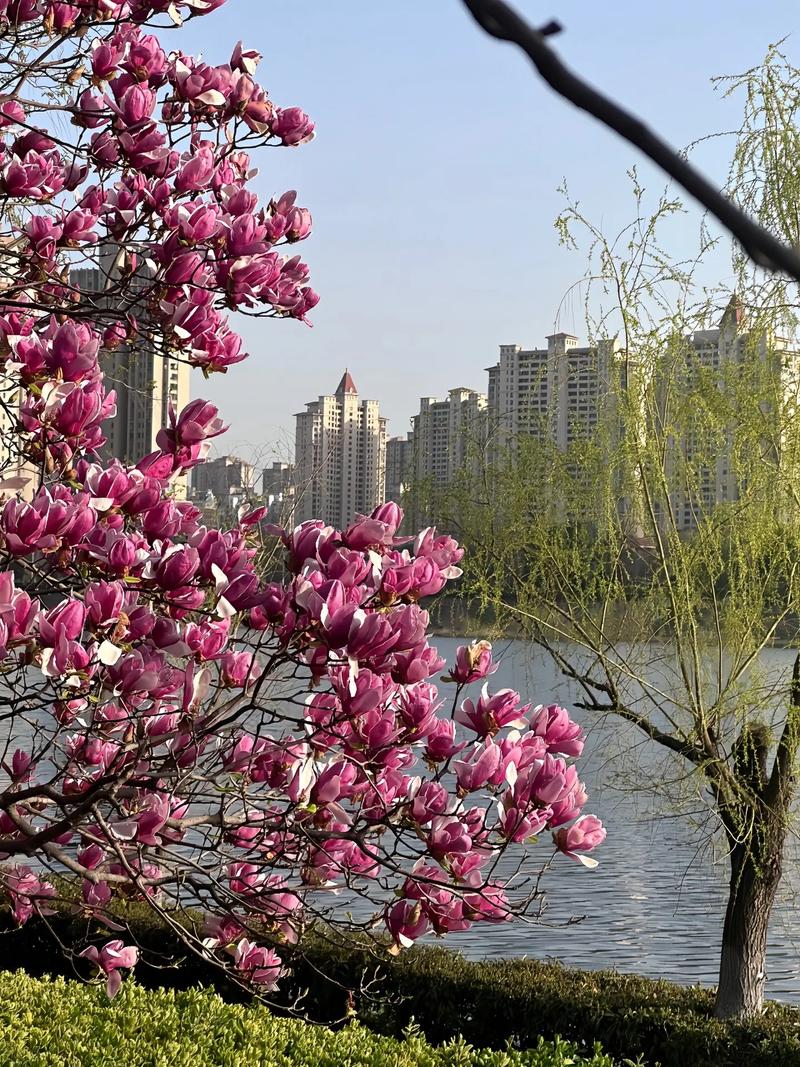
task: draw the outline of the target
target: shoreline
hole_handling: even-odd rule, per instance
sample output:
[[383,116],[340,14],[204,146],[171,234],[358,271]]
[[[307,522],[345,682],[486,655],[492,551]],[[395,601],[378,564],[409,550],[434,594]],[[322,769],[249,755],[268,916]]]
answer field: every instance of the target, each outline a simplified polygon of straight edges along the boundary
[[[485,638],[493,641],[508,640],[524,642],[533,645],[537,644],[532,638],[528,637],[522,629],[516,628],[512,630],[507,628],[500,634],[491,635],[492,628],[491,624],[483,627],[479,624],[473,627],[466,626],[460,628],[432,625],[429,632],[433,638],[443,638],[460,641],[467,643]],[[783,638],[774,638],[763,647],[766,649],[796,650],[800,654],[800,633],[796,639]],[[617,638],[622,643],[626,642],[624,638]],[[571,642],[561,642],[567,644]]]

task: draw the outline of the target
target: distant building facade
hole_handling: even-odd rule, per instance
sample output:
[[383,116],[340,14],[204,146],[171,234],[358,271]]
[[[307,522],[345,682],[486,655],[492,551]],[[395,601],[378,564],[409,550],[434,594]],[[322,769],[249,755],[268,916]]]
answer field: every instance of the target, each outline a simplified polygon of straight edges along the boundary
[[265,468],[262,473],[262,496],[266,510],[265,521],[271,523],[293,525],[295,508],[294,489],[295,468],[293,464],[283,462],[273,461],[270,467]]
[[[116,390],[117,415],[104,427],[107,443],[103,452],[126,463],[135,463],[156,448],[155,439],[159,430],[167,424],[169,403],[180,411],[190,400],[190,367],[183,361],[159,353],[153,341],[144,336],[134,344],[120,346],[109,358],[105,358],[103,368],[107,388]],[[100,266],[96,268],[81,268],[71,271],[71,281],[85,296],[96,293],[98,302],[102,302],[106,280],[113,271],[113,254],[107,251],[100,254]]]
[[252,463],[248,463],[237,456],[220,456],[219,458],[196,464],[192,472],[192,493],[194,497],[205,498],[210,493],[218,503],[223,503],[231,497],[254,496],[255,470]]
[[348,525],[355,515],[368,513],[384,500],[386,460],[386,421],[380,414],[378,401],[361,399],[350,373],[346,370],[334,394],[321,396],[306,405],[306,410],[296,414],[295,467],[295,517],[297,522],[318,518],[340,527]]
[[449,486],[459,471],[479,468],[486,437],[488,399],[486,394],[464,388],[455,388],[450,390],[445,400],[428,397],[421,398],[419,413],[413,418],[413,477],[416,485]]
[[580,346],[577,337],[563,332],[547,337],[547,348],[527,350],[518,345],[501,345],[499,362],[487,369],[489,377],[488,394],[489,451],[496,460],[522,436],[551,439],[561,449],[567,449],[577,438],[590,437],[613,416],[620,388],[625,388],[625,369],[617,339],[604,339],[594,346]]
[[[0,373],[0,481],[19,481],[19,495],[25,500],[30,501],[38,489],[41,479],[41,472],[33,462],[24,458],[20,451],[19,423],[23,394],[23,390],[18,384],[18,375]],[[14,496],[17,490],[10,487],[5,493],[0,493],[0,501],[6,496]]]
[[[752,366],[760,363],[770,382],[771,403],[762,412],[766,434],[761,446],[777,466],[779,462],[780,439],[788,411],[800,411],[800,353],[792,348],[787,339],[761,332],[754,334],[747,327],[741,306],[734,295],[716,327],[692,332],[683,338],[678,352],[671,353],[671,375],[656,375],[656,408],[663,426],[668,420],[669,390],[681,389],[682,382],[686,383],[688,393],[696,384],[699,374],[710,372],[718,389],[726,389],[727,370],[748,363]],[[694,430],[690,412],[680,430],[667,434],[665,472],[670,491],[671,524],[680,533],[692,531],[719,504],[731,503],[739,498],[740,487],[737,475],[733,432],[715,433],[713,442],[706,440],[702,421]],[[773,421],[779,410],[784,413]]]
[[386,444],[386,463],[385,494],[387,500],[398,502],[410,487],[413,479],[414,457],[414,437],[413,432],[408,434],[389,438]]

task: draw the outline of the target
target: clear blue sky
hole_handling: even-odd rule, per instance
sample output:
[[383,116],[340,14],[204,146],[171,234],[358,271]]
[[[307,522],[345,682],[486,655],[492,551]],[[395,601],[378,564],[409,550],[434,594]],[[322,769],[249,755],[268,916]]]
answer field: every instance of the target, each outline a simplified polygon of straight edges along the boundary
[[[404,433],[422,395],[440,395],[456,385],[485,389],[484,367],[495,360],[498,343],[538,344],[555,327],[584,335],[580,302],[568,300],[557,323],[556,311],[566,289],[584,273],[582,257],[559,248],[553,222],[563,203],[556,189],[564,177],[587,212],[611,228],[629,221],[631,201],[624,173],[634,162],[654,196],[665,180],[615,135],[552,94],[519,52],[482,34],[457,0],[229,0],[223,9],[182,30],[180,47],[220,63],[238,38],[265,54],[258,76],[278,105],[301,105],[317,123],[317,139],[300,149],[261,152],[258,188],[264,196],[293,187],[314,216],[314,235],[300,246],[321,296],[311,329],[293,322],[239,322],[252,358],[208,382],[195,375],[192,393],[213,398],[232,427],[217,450],[284,454],[293,429],[292,414],[320,393],[333,391],[346,364],[362,395],[380,400],[392,434]],[[638,113],[677,146],[733,125],[739,108],[712,91],[711,76],[742,71],[758,62],[769,44],[800,29],[800,8],[790,0],[755,5],[751,0],[673,0],[668,4],[551,0],[550,5],[518,0],[517,9],[540,21],[556,16],[566,31],[554,41],[566,61]],[[699,157],[710,176],[723,184],[729,146],[719,140]],[[688,249],[693,248],[700,213],[693,206],[683,225]],[[785,46],[800,65],[800,33]]]

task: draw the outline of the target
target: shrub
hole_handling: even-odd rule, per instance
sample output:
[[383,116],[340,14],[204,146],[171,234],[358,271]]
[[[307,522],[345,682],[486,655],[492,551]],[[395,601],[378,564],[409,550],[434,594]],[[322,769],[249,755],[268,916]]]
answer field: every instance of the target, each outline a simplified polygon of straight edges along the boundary
[[[641,1057],[650,1067],[789,1067],[800,1064],[800,1011],[770,1002],[764,1015],[744,1026],[712,1019],[713,991],[611,972],[585,972],[535,960],[470,961],[444,948],[416,948],[392,960],[379,942],[365,940],[359,945],[320,928],[306,940],[302,955],[287,956],[293,971],[280,990],[273,1009],[287,1011],[298,996],[303,1014],[317,1022],[335,1027],[354,1015],[372,1030],[398,1039],[412,1022],[436,1045],[460,1037],[476,1047],[535,1049],[540,1040],[562,1036],[588,1054],[596,1041],[616,1060]],[[132,903],[116,911],[142,949],[135,980],[143,987],[185,990],[197,985],[212,986],[223,999],[242,1002],[248,996],[215,967],[183,949],[177,937],[160,925],[146,905]],[[69,960],[54,951],[52,933],[34,919],[24,927],[0,933],[4,968],[23,968],[38,975],[75,975]],[[91,929],[85,921],[57,914],[48,920],[62,944],[83,944]],[[89,976],[92,969],[77,959],[78,974]]]
[[597,1049],[581,1058],[574,1046],[559,1040],[552,1043],[542,1041],[526,1052],[477,1050],[457,1039],[437,1049],[412,1030],[401,1040],[376,1035],[354,1022],[337,1032],[294,1020],[277,1018],[260,1006],[229,1005],[209,991],[146,991],[132,982],[126,983],[112,1005],[100,989],[58,979],[42,981],[18,972],[0,974],[0,1063],[20,1067],[118,1067],[121,1058],[132,1067],[337,1067],[494,1067],[614,1067],[612,1060]]

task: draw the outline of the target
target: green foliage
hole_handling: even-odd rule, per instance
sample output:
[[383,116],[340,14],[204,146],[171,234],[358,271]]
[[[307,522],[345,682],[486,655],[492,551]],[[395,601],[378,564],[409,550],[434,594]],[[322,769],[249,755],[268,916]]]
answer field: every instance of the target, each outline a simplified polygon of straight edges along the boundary
[[[300,1011],[306,1019],[334,1028],[355,1017],[369,1031],[399,1040],[411,1030],[435,1046],[461,1039],[475,1048],[531,1050],[544,1057],[542,1041],[571,1041],[594,1067],[611,1067],[608,1058],[592,1059],[595,1042],[619,1065],[638,1061],[651,1067],[789,1067],[800,1064],[800,1011],[770,1002],[764,1014],[746,1025],[720,1022],[712,1017],[714,991],[609,972],[583,972],[552,963],[526,959],[472,962],[444,948],[416,948],[393,959],[381,943],[366,937],[344,941],[318,929],[299,954],[286,954],[292,970],[271,1010],[281,1014]],[[142,958],[135,972],[137,998],[145,987],[157,991],[142,1019],[156,1016],[156,1004],[195,1004],[197,985],[214,986],[222,999],[239,1001],[226,1016],[220,1000],[207,989],[208,1020],[263,1018],[278,1026],[269,1015],[248,1016],[241,1003],[247,997],[212,967],[181,950],[180,942],[152,916],[130,915],[130,939],[142,946]],[[75,972],[54,945],[43,921],[31,920],[23,929],[2,933],[3,966],[67,977]],[[24,1024],[32,1027],[45,993],[21,999],[7,993],[7,982],[24,983],[21,974],[0,974],[0,1065],[106,1063],[101,1059],[2,1059],[8,1013],[36,1012]],[[83,990],[69,982],[70,1002],[94,1004],[93,1013],[107,1005],[101,990]],[[497,1060],[464,1059],[462,1063],[562,1065],[574,1054],[557,1046],[565,1059]],[[175,1064],[282,1063],[281,1059],[202,1059],[172,1060]],[[66,944],[79,933],[78,926],[54,916],[58,937]],[[371,1062],[456,1065],[461,1059],[376,1060]],[[191,1034],[190,1014],[172,1034]],[[49,980],[31,990],[65,989]],[[154,1065],[169,1062],[152,1058],[140,1062]],[[129,1002],[120,996],[110,1010]],[[320,1063],[349,1062],[321,1057]],[[157,992],[168,985],[172,993]],[[163,966],[172,957],[174,967]]]
[[[605,1052],[623,1063],[627,1059],[665,1067],[789,1067],[800,1062],[800,1014],[795,1010],[770,1003],[764,1015],[746,1025],[712,1019],[714,994],[709,990],[606,972],[585,972],[534,960],[467,961],[449,950],[428,948],[412,950],[384,969],[385,977],[377,998],[356,998],[358,1016],[375,1029],[398,1035],[412,1018],[431,1042],[443,1042],[459,1035],[475,1046],[528,1048],[541,1038],[558,1034],[585,1047],[599,1041]],[[327,945],[322,956],[313,957],[314,966],[344,982],[357,979],[368,963],[367,956]]]
[[412,1027],[401,1040],[376,1035],[354,1022],[336,1032],[296,1020],[274,1017],[263,1007],[226,1004],[210,991],[147,991],[127,980],[115,1001],[110,1003],[102,989],[62,980],[34,979],[20,972],[0,974],[0,1064],[18,1067],[117,1067],[121,1062],[132,1067],[331,1067],[523,1067],[614,1067],[611,1059],[596,1049],[582,1057],[574,1046],[560,1040],[550,1043],[539,1040],[527,1051],[473,1049],[461,1039],[453,1039],[440,1048],[433,1047]]
[[[761,656],[773,642],[796,643],[800,636],[800,352],[784,337],[785,309],[758,303],[758,285],[742,276],[738,293],[699,298],[693,274],[697,261],[675,261],[664,251],[661,234],[677,207],[662,197],[650,216],[634,174],[636,222],[610,238],[570,203],[558,223],[564,240],[587,251],[587,325],[599,356],[602,338],[616,337],[613,359],[606,365],[597,422],[573,425],[567,434],[519,435],[498,455],[481,483],[492,489],[485,498],[464,480],[444,489],[437,507],[445,526],[455,526],[466,549],[461,590],[473,610],[496,622],[493,632],[528,637],[551,655],[557,667],[575,681],[581,709],[619,715],[703,773],[670,775],[656,786],[678,810],[695,813],[703,806],[719,828],[720,802],[730,815],[741,790],[729,758],[744,725],[756,718],[767,724],[772,752],[783,734],[789,690],[788,668]],[[727,826],[728,846],[743,829]]]

